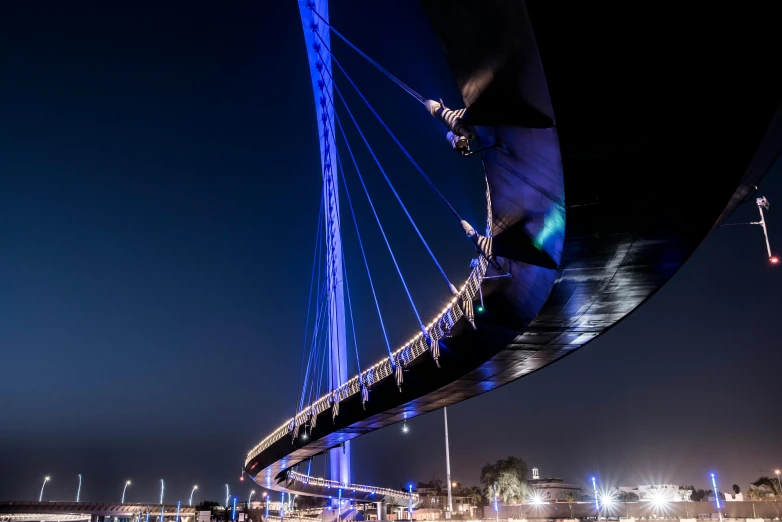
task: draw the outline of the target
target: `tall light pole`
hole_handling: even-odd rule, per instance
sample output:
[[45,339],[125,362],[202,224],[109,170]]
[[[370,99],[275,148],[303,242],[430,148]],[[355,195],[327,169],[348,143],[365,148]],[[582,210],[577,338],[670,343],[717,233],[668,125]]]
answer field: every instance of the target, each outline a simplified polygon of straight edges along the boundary
[[250,509],[250,505],[252,497],[255,493],[255,490],[251,490],[248,500],[248,504],[247,507],[248,511]]
[[[131,481],[129,480],[128,479],[125,483],[123,490],[121,501],[121,504],[124,504],[125,498],[126,490],[129,485],[131,485]],[[162,499],[161,502],[162,504]]]
[[449,443],[448,430],[447,407],[445,407],[444,411],[445,442],[446,458],[446,470],[447,492],[447,498],[448,502],[447,506],[446,519],[450,519],[452,511],[452,488],[451,479],[450,462]]
[[79,502],[80,498],[80,491],[82,483],[82,475],[80,474],[78,474],[79,482],[77,491],[76,502]]
[[164,485],[164,480],[162,479],[160,480],[161,484],[161,489],[160,500],[160,504],[163,505],[164,493],[165,486]]
[[228,484],[225,484],[226,492],[226,499],[225,503],[226,507],[229,505],[230,499],[229,487]]
[[267,492],[263,492],[263,498],[265,502],[265,518],[268,519],[269,503],[269,497]]
[[775,469],[774,472],[776,476],[778,482],[779,490],[780,495],[782,495],[782,482],[780,482],[780,473],[781,473],[780,469]]
[[719,497],[718,489],[716,483],[716,478],[714,473],[711,473],[710,476],[713,487],[713,489],[715,496],[715,500],[716,506],[718,510],[719,516],[720,521],[724,520],[723,519]]
[[598,519],[599,521],[600,516],[600,512],[599,499],[597,490],[596,485],[596,479],[593,475],[591,478],[591,483],[592,483],[595,500],[596,510],[597,508]]
[[196,490],[198,489],[198,485],[194,485],[192,491],[191,489],[191,494],[189,500],[189,506],[192,506],[193,495]]
[[44,479],[39,497],[39,502],[41,502],[44,489],[47,482],[50,481],[50,476],[46,476]]

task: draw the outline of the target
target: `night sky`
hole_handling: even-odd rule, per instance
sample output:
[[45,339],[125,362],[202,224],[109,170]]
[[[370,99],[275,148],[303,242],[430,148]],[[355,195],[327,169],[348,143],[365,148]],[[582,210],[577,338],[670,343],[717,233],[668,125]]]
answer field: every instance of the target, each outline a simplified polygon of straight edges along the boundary
[[[226,481],[242,497],[251,486],[238,480],[246,452],[294,412],[320,189],[320,163],[312,94],[297,2],[258,3],[45,2],[5,0],[0,9],[0,499],[35,499],[44,474],[53,476],[45,498],[73,500],[81,472],[83,500],[118,500],[125,480],[132,480],[129,501],[155,501],[163,477],[168,500],[186,499],[193,484],[200,484],[196,499],[222,500]],[[476,484],[481,464],[514,454],[541,468],[541,474],[584,484],[593,472],[606,484],[623,485],[664,481],[706,487],[706,473],[716,471],[725,490],[782,466],[782,346],[779,340],[782,269],[768,266],[760,227],[728,227],[710,236],[667,286],[628,319],[575,355],[507,387],[450,408],[452,479]],[[458,106],[458,93],[428,23],[415,2],[402,2],[392,10],[337,0],[332,7],[332,21],[374,57],[426,95]],[[459,158],[451,152],[441,127],[419,105],[336,42],[334,51],[434,181],[474,226],[484,219],[480,160]],[[441,411],[414,420],[406,437],[395,426],[360,439],[353,444],[354,481],[392,487],[445,474]],[[353,96],[349,100],[389,173],[452,280],[464,280],[473,250],[444,208]],[[363,150],[358,158],[422,315],[431,316],[448,298],[446,288]],[[347,173],[393,346],[415,334],[415,323],[351,169]],[[363,365],[383,357],[384,349],[352,229],[344,239]],[[782,253],[782,165],[778,164],[759,187],[773,204],[769,217],[772,246]],[[756,220],[757,208],[749,202],[730,221]]]

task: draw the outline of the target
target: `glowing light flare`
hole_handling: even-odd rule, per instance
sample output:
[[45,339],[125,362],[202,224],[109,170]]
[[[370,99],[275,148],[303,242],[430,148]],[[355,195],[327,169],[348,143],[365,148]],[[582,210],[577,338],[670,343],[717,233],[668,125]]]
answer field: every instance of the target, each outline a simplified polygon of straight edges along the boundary
[[532,495],[531,500],[531,504],[535,506],[539,506],[543,504],[544,502],[543,498],[541,494],[536,492],[536,493]]
[[409,433],[410,429],[405,420],[401,429],[402,433],[405,434]]
[[656,508],[661,508],[665,506],[668,502],[668,501],[664,494],[655,490],[650,493],[650,500]]
[[779,259],[778,256],[771,256],[769,259],[770,263],[774,265],[778,264],[779,263]]
[[600,496],[600,500],[602,501],[603,505],[603,507],[611,507],[614,503],[614,498],[612,494],[610,493],[605,493]]

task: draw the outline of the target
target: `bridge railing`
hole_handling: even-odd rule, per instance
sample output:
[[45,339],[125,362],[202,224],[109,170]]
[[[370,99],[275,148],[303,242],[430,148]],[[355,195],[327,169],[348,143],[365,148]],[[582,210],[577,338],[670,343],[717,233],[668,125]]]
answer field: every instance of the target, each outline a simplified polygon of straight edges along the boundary
[[[415,503],[419,501],[419,494],[386,488],[365,485],[353,484],[343,484],[337,481],[329,480],[317,477],[312,477],[308,475],[293,471],[289,471],[287,476],[289,480],[294,480],[300,483],[336,489],[342,489],[348,492],[353,491],[374,494],[384,497],[389,497],[400,498],[408,500],[412,499]],[[349,493],[345,493],[345,498],[350,497]]]

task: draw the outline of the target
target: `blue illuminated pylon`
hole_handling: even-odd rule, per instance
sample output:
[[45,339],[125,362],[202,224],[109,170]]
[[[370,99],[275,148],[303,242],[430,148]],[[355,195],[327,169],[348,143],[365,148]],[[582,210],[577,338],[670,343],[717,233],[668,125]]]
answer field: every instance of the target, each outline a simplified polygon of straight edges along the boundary
[[234,497],[233,500],[232,516],[232,520],[236,520],[236,497]]
[[599,500],[598,493],[596,487],[596,479],[593,475],[591,478],[595,500],[596,508],[598,510],[598,514],[600,508],[599,504]]
[[[330,32],[328,26],[313,14],[314,9],[327,23],[329,19],[328,0],[317,0],[311,1],[298,0],[308,56],[319,132],[323,185],[324,210],[326,221],[326,249],[327,255],[326,272],[328,293],[329,343],[329,385],[332,391],[348,380],[345,310],[342,274],[343,269],[341,235],[340,231],[336,141],[330,123],[334,121],[334,107],[330,102],[333,98],[333,84],[329,81],[323,82],[320,70],[327,70],[322,77],[331,78],[331,56],[326,49],[330,48]],[[330,478],[345,486],[351,483],[350,472],[350,441],[344,441],[341,447],[329,450]]]
[[181,501],[178,501],[177,503],[176,522],[179,522],[180,518]]

